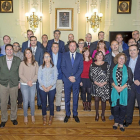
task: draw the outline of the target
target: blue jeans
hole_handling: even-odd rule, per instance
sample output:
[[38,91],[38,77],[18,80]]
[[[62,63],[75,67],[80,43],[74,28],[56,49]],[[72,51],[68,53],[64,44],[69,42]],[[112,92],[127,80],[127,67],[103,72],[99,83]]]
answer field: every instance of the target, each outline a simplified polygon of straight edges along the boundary
[[36,84],[37,94],[37,106],[41,106],[41,100],[40,93],[39,84],[37,80]]
[[21,83],[21,89],[23,100],[23,106],[24,114],[25,118],[28,114],[27,115],[28,105],[28,101],[30,104],[31,112],[31,116],[34,116],[35,106],[35,96],[36,88],[36,84],[35,84],[31,87],[27,85],[22,85]]
[[40,94],[42,105],[42,114],[43,116],[46,115],[46,110],[47,100],[47,96],[48,94],[48,98],[50,110],[50,116],[54,116],[54,101],[56,90],[56,89],[51,90],[48,92],[46,92],[40,89]]

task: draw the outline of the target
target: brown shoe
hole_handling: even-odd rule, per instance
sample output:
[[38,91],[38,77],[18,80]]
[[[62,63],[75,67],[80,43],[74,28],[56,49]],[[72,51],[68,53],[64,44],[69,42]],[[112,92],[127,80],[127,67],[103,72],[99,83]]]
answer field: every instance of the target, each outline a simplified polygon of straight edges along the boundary
[[91,111],[91,102],[87,102],[87,110],[90,111]]
[[47,120],[47,116],[45,115],[41,118],[43,118],[43,125],[46,125]]
[[50,116],[49,119],[48,125],[51,125],[53,120],[53,116]]
[[32,123],[35,124],[35,117],[33,116],[31,116]]
[[98,121],[99,119],[99,114],[96,114],[95,119],[95,121]]
[[105,116],[101,114],[101,118],[104,123],[106,121]]
[[24,118],[24,124],[27,125],[28,124],[28,120],[27,116],[25,117]]
[[22,104],[18,104],[18,109],[22,109]]
[[86,111],[87,109],[87,102],[83,102],[83,110]]
[[9,110],[11,109],[11,105],[8,104],[7,107],[8,111]]

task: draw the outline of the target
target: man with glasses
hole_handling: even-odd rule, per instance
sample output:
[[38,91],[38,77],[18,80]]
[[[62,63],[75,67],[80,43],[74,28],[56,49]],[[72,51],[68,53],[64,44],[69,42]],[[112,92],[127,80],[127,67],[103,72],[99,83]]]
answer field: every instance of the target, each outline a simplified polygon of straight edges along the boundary
[[140,50],[140,37],[139,32],[140,31],[136,30],[132,32],[132,38],[136,40],[138,48],[139,48],[139,52]]

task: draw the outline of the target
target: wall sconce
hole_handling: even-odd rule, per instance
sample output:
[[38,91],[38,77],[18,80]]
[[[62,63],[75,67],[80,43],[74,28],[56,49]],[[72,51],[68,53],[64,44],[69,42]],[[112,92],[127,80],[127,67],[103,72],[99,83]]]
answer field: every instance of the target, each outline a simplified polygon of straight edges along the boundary
[[42,13],[40,13],[36,15],[35,12],[36,11],[35,8],[32,8],[31,11],[31,15],[30,13],[26,13],[25,15],[27,18],[27,22],[29,22],[30,28],[35,32],[38,27],[40,21],[41,23],[42,21],[42,15],[43,17]]
[[101,20],[103,16],[103,14],[102,13],[98,14],[97,15],[98,11],[97,9],[94,9],[92,14],[88,13],[85,14],[86,19],[87,17],[87,22],[90,22],[91,28],[92,28],[95,33],[99,27]]

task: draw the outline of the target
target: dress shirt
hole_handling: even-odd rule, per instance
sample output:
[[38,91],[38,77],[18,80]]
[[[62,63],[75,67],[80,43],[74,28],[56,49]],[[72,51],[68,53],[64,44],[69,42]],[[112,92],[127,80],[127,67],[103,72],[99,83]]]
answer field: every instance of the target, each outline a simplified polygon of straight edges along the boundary
[[[86,42],[87,46],[89,45],[90,47],[91,42]],[[88,45],[88,43],[89,43],[89,44]]]
[[122,45],[119,45],[119,52],[123,52],[123,48]]
[[70,52],[70,58],[72,58],[72,53],[75,61],[76,54],[76,51],[73,53]]
[[31,47],[33,55],[35,55],[37,47],[38,46],[34,47]]
[[54,42],[55,42],[59,44],[59,40],[57,41],[56,42],[54,38]]
[[56,54],[55,55],[52,51],[53,58],[53,62],[56,67],[57,65],[58,57],[58,53]]
[[115,57],[115,55],[112,51],[112,56]]
[[24,57],[23,54],[23,53],[19,51],[20,52],[14,53],[13,54],[13,55],[19,57],[21,60],[22,62]]
[[11,69],[12,61],[13,61],[13,57],[10,59],[9,60],[7,56],[6,55],[7,66],[9,70]]
[[135,59],[135,60],[130,57],[129,67],[130,67],[134,75],[134,72],[136,64],[138,57],[138,55]]
[[30,46],[30,40],[28,40],[28,49]]
[[1,46],[1,54],[6,55],[5,50],[5,45]]

